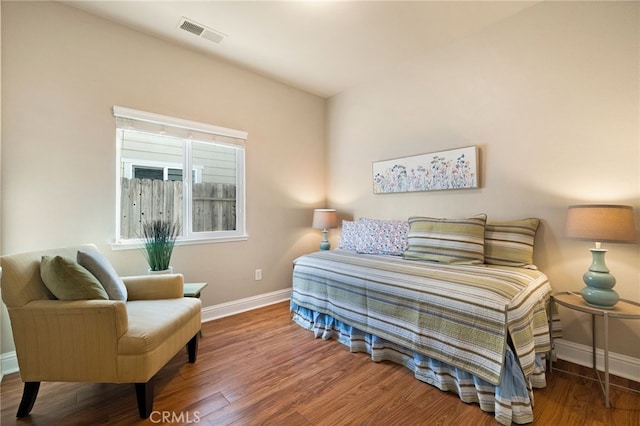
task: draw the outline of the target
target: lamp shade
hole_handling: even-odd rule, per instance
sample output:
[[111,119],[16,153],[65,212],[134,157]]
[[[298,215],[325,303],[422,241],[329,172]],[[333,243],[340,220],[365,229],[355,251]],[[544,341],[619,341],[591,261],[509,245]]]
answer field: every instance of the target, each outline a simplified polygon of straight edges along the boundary
[[633,242],[635,239],[635,227],[634,223],[633,210],[631,206],[617,205],[575,205],[568,208],[565,232],[567,237],[598,242]]
[[322,229],[337,228],[337,214],[335,209],[315,209],[314,211],[312,228],[317,229]]

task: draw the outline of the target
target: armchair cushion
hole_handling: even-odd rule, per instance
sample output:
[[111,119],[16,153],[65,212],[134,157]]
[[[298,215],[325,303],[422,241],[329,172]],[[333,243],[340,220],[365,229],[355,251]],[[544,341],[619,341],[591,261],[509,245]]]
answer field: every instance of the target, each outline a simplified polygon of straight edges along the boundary
[[84,267],[95,276],[104,288],[110,300],[116,300],[127,301],[127,290],[122,280],[110,263],[100,252],[94,251],[77,251],[77,262]]
[[59,256],[42,256],[40,270],[41,277],[45,285],[58,300],[77,300],[108,299],[108,295],[100,283],[88,270],[72,260]]
[[129,323],[128,331],[118,340],[118,381],[123,382],[145,382],[175,355],[176,349],[182,346],[200,330],[201,326],[200,312],[201,304],[199,299],[182,297],[178,299],[145,300],[129,301],[126,304]]

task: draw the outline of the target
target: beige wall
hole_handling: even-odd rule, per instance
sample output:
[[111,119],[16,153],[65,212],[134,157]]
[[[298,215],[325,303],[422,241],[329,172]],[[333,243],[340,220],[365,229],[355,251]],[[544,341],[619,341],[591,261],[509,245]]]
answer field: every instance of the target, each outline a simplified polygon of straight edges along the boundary
[[[324,100],[225,63],[145,35],[55,2],[2,2],[2,120],[2,254],[88,242],[95,242],[122,275],[146,273],[146,264],[141,251],[111,251],[115,225],[115,124],[111,106],[116,105],[247,131],[246,172],[248,241],[176,247],[172,261],[173,269],[183,273],[188,281],[207,281],[209,286],[202,295],[203,305],[209,306],[287,288],[291,286],[291,261],[297,256],[316,249],[321,235],[310,228],[313,207],[324,207],[325,192]],[[2,352],[13,350],[5,331]],[[263,269],[263,280],[254,281],[254,269]]]
[[[545,2],[457,43],[416,56],[413,62],[398,64],[395,73],[354,88],[329,100],[326,121],[323,100],[235,67],[127,29],[57,3],[2,2],[2,52],[1,253],[94,241],[124,275],[145,271],[143,255],[135,251],[112,252],[109,246],[114,234],[115,194],[114,104],[248,131],[247,180],[248,241],[178,247],[172,264],[191,281],[209,281],[202,301],[208,306],[289,287],[292,258],[317,248],[318,233],[308,228],[313,207],[322,206],[326,194],[344,217],[404,218],[416,214],[448,217],[486,212],[491,220],[537,216],[543,221],[537,240],[536,264],[548,274],[556,291],[581,289],[581,276],[590,263],[589,244],[564,239],[562,233],[567,205],[592,201],[631,204],[636,208],[636,226],[640,229],[639,39],[637,2]],[[370,173],[372,161],[478,144],[482,155],[482,189],[472,190],[373,196]],[[640,246],[608,244],[607,263],[617,278],[620,296],[640,302]],[[640,322],[615,322],[612,350],[640,359]],[[584,317],[563,312],[566,339],[589,345],[590,330]],[[13,350],[5,330],[2,337],[2,352]],[[263,268],[263,281],[253,281],[253,270]],[[334,245],[340,233],[330,232]],[[325,192],[325,172],[330,184]]]
[[[347,217],[402,219],[412,215],[454,217],[486,212],[490,220],[536,217],[543,219],[536,245],[535,262],[549,277],[555,291],[578,290],[583,287],[581,276],[590,264],[589,243],[567,240],[563,236],[566,207],[578,203],[621,203],[635,206],[636,226],[640,230],[639,11],[639,2],[544,2],[454,44],[415,57],[411,62],[398,64],[394,74],[355,87],[329,100],[327,112],[329,203]],[[472,190],[376,195],[372,193],[371,162],[471,145],[479,145],[482,157],[482,189]],[[622,297],[640,302],[640,250],[638,245],[608,244],[607,264],[618,281],[616,288]],[[611,347],[615,352],[640,359],[640,321],[615,321]],[[586,317],[561,311],[566,340],[590,345],[590,327]]]

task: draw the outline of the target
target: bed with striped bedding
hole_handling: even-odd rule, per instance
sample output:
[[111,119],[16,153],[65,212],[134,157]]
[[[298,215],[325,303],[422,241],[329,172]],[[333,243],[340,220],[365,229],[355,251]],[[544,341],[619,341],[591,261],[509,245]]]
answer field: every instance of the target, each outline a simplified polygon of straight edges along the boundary
[[[499,422],[504,424],[532,422],[532,387],[544,386],[544,356],[550,349],[547,309],[551,288],[546,276],[538,270],[494,265],[453,265],[407,260],[397,256],[359,254],[349,250],[333,250],[305,255],[294,261],[291,307],[295,322],[325,338],[336,337],[355,351],[368,351],[375,360],[389,359],[413,369],[417,377],[442,389],[456,391],[466,402],[478,402],[484,411],[494,411]],[[476,389],[470,394],[463,389],[469,385]],[[457,383],[450,383],[458,375]]]

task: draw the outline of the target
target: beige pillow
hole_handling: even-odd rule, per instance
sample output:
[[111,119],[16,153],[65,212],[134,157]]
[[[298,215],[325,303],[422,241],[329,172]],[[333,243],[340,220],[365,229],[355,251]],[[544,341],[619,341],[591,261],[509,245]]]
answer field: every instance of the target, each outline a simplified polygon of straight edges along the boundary
[[404,259],[430,261],[451,264],[484,264],[484,250],[486,214],[480,214],[472,217],[461,219],[447,219],[424,217],[409,217],[408,247],[404,254]]
[[80,300],[101,299],[108,300],[108,295],[100,283],[89,271],[72,260],[59,256],[43,256],[41,260],[40,273],[42,279],[45,285],[57,299],[64,300]]

